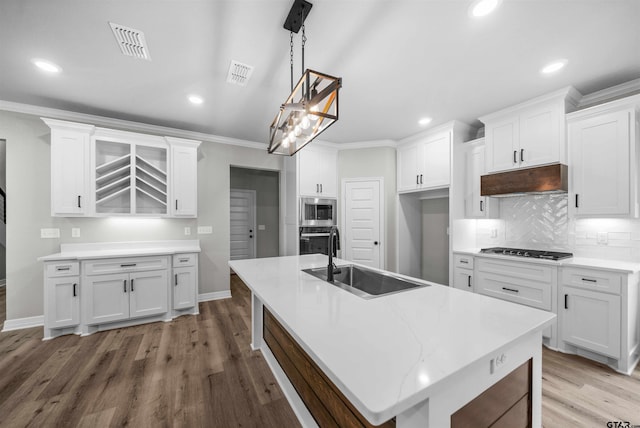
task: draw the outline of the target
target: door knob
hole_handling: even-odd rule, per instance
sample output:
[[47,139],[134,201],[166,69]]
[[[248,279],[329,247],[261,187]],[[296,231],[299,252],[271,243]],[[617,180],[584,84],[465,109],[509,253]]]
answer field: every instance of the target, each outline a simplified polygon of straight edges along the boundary
[[250,235],[249,234],[249,238],[252,238],[254,236]]
[[378,245],[378,241],[374,241],[374,245]]

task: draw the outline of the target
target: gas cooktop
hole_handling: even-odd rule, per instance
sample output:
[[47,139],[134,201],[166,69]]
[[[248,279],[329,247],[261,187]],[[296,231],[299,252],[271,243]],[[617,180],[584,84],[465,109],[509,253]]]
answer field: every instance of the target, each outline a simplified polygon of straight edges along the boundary
[[483,253],[504,255],[551,260],[559,260],[567,258],[570,258],[574,255],[571,253],[548,251],[511,248],[496,247],[484,248],[479,252]]

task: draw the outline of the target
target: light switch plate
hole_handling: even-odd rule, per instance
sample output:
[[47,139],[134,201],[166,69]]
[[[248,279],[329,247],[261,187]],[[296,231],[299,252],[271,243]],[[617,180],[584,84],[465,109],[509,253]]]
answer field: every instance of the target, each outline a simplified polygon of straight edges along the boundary
[[264,225],[258,225],[258,230],[266,230],[266,226]]
[[184,235],[191,235],[191,228],[189,227],[184,227]]
[[71,236],[74,238],[79,238],[81,235],[80,228],[72,228],[71,231]]
[[48,239],[56,238],[60,238],[60,229],[58,228],[41,228],[41,238]]
[[211,234],[213,230],[212,227],[213,226],[198,226],[197,233],[200,234]]

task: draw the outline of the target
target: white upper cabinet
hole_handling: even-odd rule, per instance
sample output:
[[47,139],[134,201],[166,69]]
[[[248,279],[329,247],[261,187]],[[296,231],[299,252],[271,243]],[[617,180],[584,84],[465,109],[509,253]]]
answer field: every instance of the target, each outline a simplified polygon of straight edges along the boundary
[[333,198],[337,197],[337,150],[309,145],[297,153],[298,160],[299,196],[322,197],[329,197]]
[[565,112],[574,108],[580,94],[572,88],[567,88],[480,118],[485,125],[486,159],[486,172],[491,173],[554,163],[566,163]]
[[197,217],[197,148],[200,142],[196,141],[134,133],[48,119],[43,119],[51,128],[52,216],[64,216],[149,215],[171,217]]
[[171,212],[173,217],[197,217],[197,168],[193,167],[197,164],[197,146],[183,140],[171,138],[167,138],[172,147],[171,152],[172,166],[171,170],[172,184],[172,193]]
[[90,139],[94,130],[94,126],[49,119],[43,119],[51,129],[51,216],[84,216],[88,213],[90,187],[87,179],[89,175]]
[[450,183],[451,163],[451,132],[447,131],[425,136],[416,141],[400,144],[397,149],[397,187],[398,192],[420,191],[448,187]]
[[636,217],[638,213],[637,154],[638,136],[636,132],[637,124],[636,104],[622,101],[582,110],[567,116],[569,140],[569,206],[572,214],[578,216],[623,216]]
[[480,178],[485,172],[485,150],[484,139],[479,139],[472,142],[466,143],[465,158],[465,217],[470,218],[496,218],[499,214],[499,200],[491,197],[481,196],[480,182]]

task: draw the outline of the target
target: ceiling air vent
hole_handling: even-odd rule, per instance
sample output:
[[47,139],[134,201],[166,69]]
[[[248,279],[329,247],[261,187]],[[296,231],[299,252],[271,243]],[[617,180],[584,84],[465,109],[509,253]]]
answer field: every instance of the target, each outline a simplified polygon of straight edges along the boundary
[[254,67],[232,60],[229,69],[226,81],[229,83],[234,84],[241,86],[246,86],[252,74]]
[[142,59],[151,60],[148,48],[146,44],[143,32],[117,24],[110,23],[111,28],[121,50],[124,55],[131,56]]

